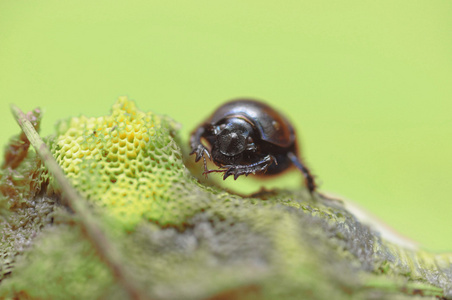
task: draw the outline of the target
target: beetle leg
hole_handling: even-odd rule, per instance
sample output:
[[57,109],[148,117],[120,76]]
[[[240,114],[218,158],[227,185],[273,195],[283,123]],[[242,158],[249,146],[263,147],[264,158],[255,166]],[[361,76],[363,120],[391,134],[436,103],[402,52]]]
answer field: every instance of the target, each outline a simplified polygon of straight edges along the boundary
[[294,165],[299,169],[300,169],[303,174],[305,178],[305,184],[311,194],[313,193],[313,192],[316,188],[316,186],[313,175],[310,173],[309,169],[304,166],[304,165],[300,160],[293,152],[289,152],[287,155]]
[[224,166],[227,170],[222,170],[224,173],[223,179],[225,180],[228,176],[234,175],[234,176],[235,181],[239,176],[244,175],[248,175],[252,173],[261,172],[262,172],[266,171],[269,166],[273,163],[277,164],[275,157],[271,155],[267,155],[262,159],[258,162],[247,165],[230,165]]
[[195,162],[198,162],[203,157],[204,167],[205,172],[208,170],[207,167],[206,155],[211,160],[211,156],[209,152],[206,147],[202,144],[201,139],[204,135],[210,131],[209,129],[208,131],[208,125],[203,125],[198,128],[194,133],[192,133],[190,140],[190,145],[192,150],[190,154],[191,155],[196,153]]

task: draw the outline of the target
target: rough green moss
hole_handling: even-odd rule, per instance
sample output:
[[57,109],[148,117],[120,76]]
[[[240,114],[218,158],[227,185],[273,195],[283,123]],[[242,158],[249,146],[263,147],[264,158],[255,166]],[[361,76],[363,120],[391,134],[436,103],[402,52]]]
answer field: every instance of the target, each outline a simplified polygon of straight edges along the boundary
[[[439,255],[406,249],[382,239],[378,233],[358,221],[339,201],[326,198],[318,194],[310,195],[305,189],[272,191],[255,197],[239,197],[218,188],[202,186],[183,164],[181,146],[177,142],[176,124],[168,118],[139,111],[131,101],[121,97],[113,107],[111,115],[98,118],[79,117],[58,123],[56,137],[49,144],[55,157],[76,189],[92,206],[92,212],[113,245],[119,249],[121,261],[130,277],[144,293],[153,299],[333,299],[405,299],[422,293],[426,298],[445,297],[452,299],[452,255]],[[126,295],[101,258],[97,256],[78,227],[77,217],[60,204],[58,190],[42,171],[41,177],[50,182],[46,193],[25,200],[42,222],[39,228],[19,225],[15,230],[9,228],[11,236],[30,235],[26,249],[9,256],[11,274],[0,283],[0,296],[39,299],[124,299]],[[38,210],[40,199],[49,199],[50,213]],[[18,213],[11,209],[9,221],[1,224],[2,234]],[[2,266],[8,261],[2,258]]]
[[[36,238],[33,250],[28,252],[26,256],[18,258],[18,266],[15,271],[21,276],[13,276],[5,282],[11,290],[19,292],[23,295],[27,295],[31,298],[46,299],[98,299],[116,293],[124,294],[114,286],[113,279],[108,270],[96,255],[89,242],[86,241],[78,228],[64,224],[46,229],[40,237]],[[51,271],[55,268],[59,271]]]

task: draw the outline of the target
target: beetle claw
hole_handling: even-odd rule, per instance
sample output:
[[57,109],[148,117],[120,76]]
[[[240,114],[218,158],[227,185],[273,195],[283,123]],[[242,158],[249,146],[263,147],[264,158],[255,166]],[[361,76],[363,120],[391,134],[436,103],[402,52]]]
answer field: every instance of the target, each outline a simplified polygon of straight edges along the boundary
[[239,176],[238,171],[235,167],[231,166],[226,166],[222,167],[227,169],[219,170],[219,172],[223,171],[224,173],[223,180],[224,180],[229,177],[229,176],[234,175],[234,180],[236,180],[238,176]]

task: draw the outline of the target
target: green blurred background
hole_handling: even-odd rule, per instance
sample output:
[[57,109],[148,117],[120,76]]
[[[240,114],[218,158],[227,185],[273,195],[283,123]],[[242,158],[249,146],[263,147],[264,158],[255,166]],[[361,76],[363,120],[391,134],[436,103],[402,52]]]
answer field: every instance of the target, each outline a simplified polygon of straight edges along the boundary
[[[304,157],[321,183],[321,189],[351,199],[403,234],[419,242],[427,249],[437,251],[452,251],[452,184],[452,22],[452,1],[406,1],[235,1],[0,1],[0,143],[5,144],[10,136],[19,130],[9,111],[9,103],[15,103],[25,111],[40,105],[45,111],[41,134],[51,134],[56,120],[81,114],[96,116],[106,114],[118,96],[126,95],[135,100],[140,108],[169,115],[183,124],[182,135],[187,140],[190,131],[225,100],[241,96],[255,97],[266,100],[288,116],[298,130]],[[267,182],[274,185],[297,185],[302,178],[298,173],[292,173],[281,180]],[[249,181],[238,180],[239,186],[250,185]]]

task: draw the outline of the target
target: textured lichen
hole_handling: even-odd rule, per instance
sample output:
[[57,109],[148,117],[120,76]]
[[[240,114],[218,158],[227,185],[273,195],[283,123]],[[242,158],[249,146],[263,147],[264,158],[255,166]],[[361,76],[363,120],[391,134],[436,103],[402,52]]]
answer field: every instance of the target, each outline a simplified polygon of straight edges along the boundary
[[145,113],[137,110],[134,102],[129,101],[125,98],[121,98],[113,107],[111,116],[96,118],[73,118],[66,122],[61,122],[57,128],[57,138],[51,149],[56,159],[81,195],[101,206],[108,208],[109,213],[115,216],[116,220],[131,230],[142,219],[153,220],[161,224],[176,223],[184,219],[185,213],[169,209],[169,205],[178,205],[174,198],[181,198],[185,192],[184,184],[185,168],[183,164],[180,149],[171,135],[172,126],[176,124],[168,118],[161,117],[149,112]]
[[[175,122],[166,117],[139,111],[131,101],[121,97],[113,107],[111,115],[98,118],[75,117],[58,124],[56,138],[48,140],[52,153],[73,185],[90,204],[102,230],[120,253],[122,262],[128,274],[145,294],[155,299],[404,299],[420,293],[427,298],[444,297],[452,298],[452,255],[438,255],[406,249],[383,240],[379,234],[360,222],[346,209],[341,201],[329,199],[318,194],[311,195],[304,189],[291,191],[277,190],[251,197],[234,195],[221,189],[200,184],[184,165]],[[77,225],[77,217],[56,200],[49,202],[52,212],[37,212],[38,217],[46,219],[44,229],[28,228],[26,233],[35,233],[28,250],[15,255],[16,264],[9,268],[12,274],[0,283],[0,296],[39,299],[123,299],[127,295],[117,283],[102,258],[97,256]],[[49,182],[45,195],[34,196],[27,202],[36,212],[40,199],[59,199],[60,191],[40,168],[41,182]],[[21,236],[23,232],[11,230],[10,236]],[[11,216],[19,215],[17,211],[10,211]],[[53,222],[46,220],[51,215]]]

